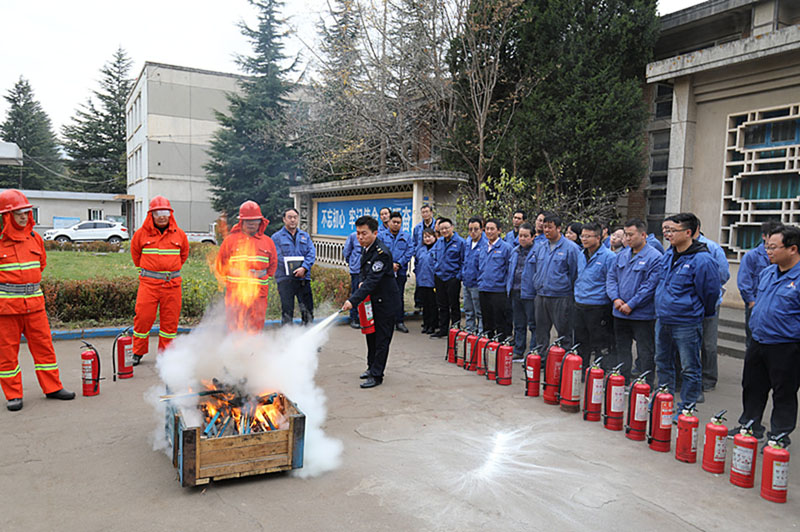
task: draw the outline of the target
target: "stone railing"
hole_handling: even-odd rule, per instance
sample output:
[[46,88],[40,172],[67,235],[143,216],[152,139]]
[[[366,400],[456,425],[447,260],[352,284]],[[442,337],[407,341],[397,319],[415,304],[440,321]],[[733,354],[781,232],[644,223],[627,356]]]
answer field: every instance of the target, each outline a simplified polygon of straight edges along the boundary
[[316,248],[316,260],[322,265],[342,267],[347,268],[349,264],[344,260],[343,250],[345,242],[345,238],[328,237],[314,236],[312,239]]

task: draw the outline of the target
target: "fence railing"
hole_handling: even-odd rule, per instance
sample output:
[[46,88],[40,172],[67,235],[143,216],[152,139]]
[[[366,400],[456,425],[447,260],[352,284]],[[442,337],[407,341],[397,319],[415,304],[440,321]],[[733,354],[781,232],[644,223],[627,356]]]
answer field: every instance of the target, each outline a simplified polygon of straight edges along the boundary
[[312,239],[316,248],[316,253],[317,261],[326,265],[348,268],[348,263],[344,258],[343,251],[345,239],[315,236]]

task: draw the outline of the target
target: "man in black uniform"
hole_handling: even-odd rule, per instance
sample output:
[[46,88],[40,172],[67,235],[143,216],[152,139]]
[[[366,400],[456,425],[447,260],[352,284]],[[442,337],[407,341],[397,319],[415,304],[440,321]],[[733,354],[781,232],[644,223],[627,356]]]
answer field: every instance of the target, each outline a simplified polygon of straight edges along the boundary
[[393,334],[397,308],[399,304],[399,295],[396,282],[392,256],[388,248],[378,237],[378,221],[368,216],[362,216],[356,222],[356,236],[362,248],[360,277],[361,281],[358,288],[342,307],[342,311],[348,311],[361,303],[367,296],[371,296],[371,301],[374,320],[375,332],[366,336],[368,352],[367,357],[368,369],[359,377],[366,380],[359,387],[366,389],[381,385],[388,355],[389,347]]

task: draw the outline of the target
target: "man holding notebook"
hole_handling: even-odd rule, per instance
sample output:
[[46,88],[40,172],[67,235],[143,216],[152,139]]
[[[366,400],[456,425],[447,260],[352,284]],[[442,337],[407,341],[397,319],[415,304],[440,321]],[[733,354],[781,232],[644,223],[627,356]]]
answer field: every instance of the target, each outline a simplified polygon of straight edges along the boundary
[[281,320],[283,325],[293,322],[295,299],[299,302],[301,318],[304,326],[313,321],[313,300],[310,282],[310,271],[315,261],[316,255],[316,250],[309,234],[298,228],[299,214],[295,208],[290,208],[283,212],[283,220],[284,226],[272,236],[278,255],[278,268],[275,275],[281,302]]

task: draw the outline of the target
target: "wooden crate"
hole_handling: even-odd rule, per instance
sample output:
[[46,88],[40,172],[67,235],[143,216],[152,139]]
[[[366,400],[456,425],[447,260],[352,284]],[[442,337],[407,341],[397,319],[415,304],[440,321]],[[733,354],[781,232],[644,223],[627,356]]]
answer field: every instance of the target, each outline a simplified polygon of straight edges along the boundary
[[294,403],[281,394],[278,399],[289,424],[289,428],[245,435],[235,435],[208,438],[202,437],[202,427],[187,427],[179,409],[171,406],[167,408],[166,431],[168,439],[172,442],[173,454],[173,466],[177,468],[179,482],[184,487],[206,484],[211,480],[219,480],[302,468],[305,425],[305,416]]

